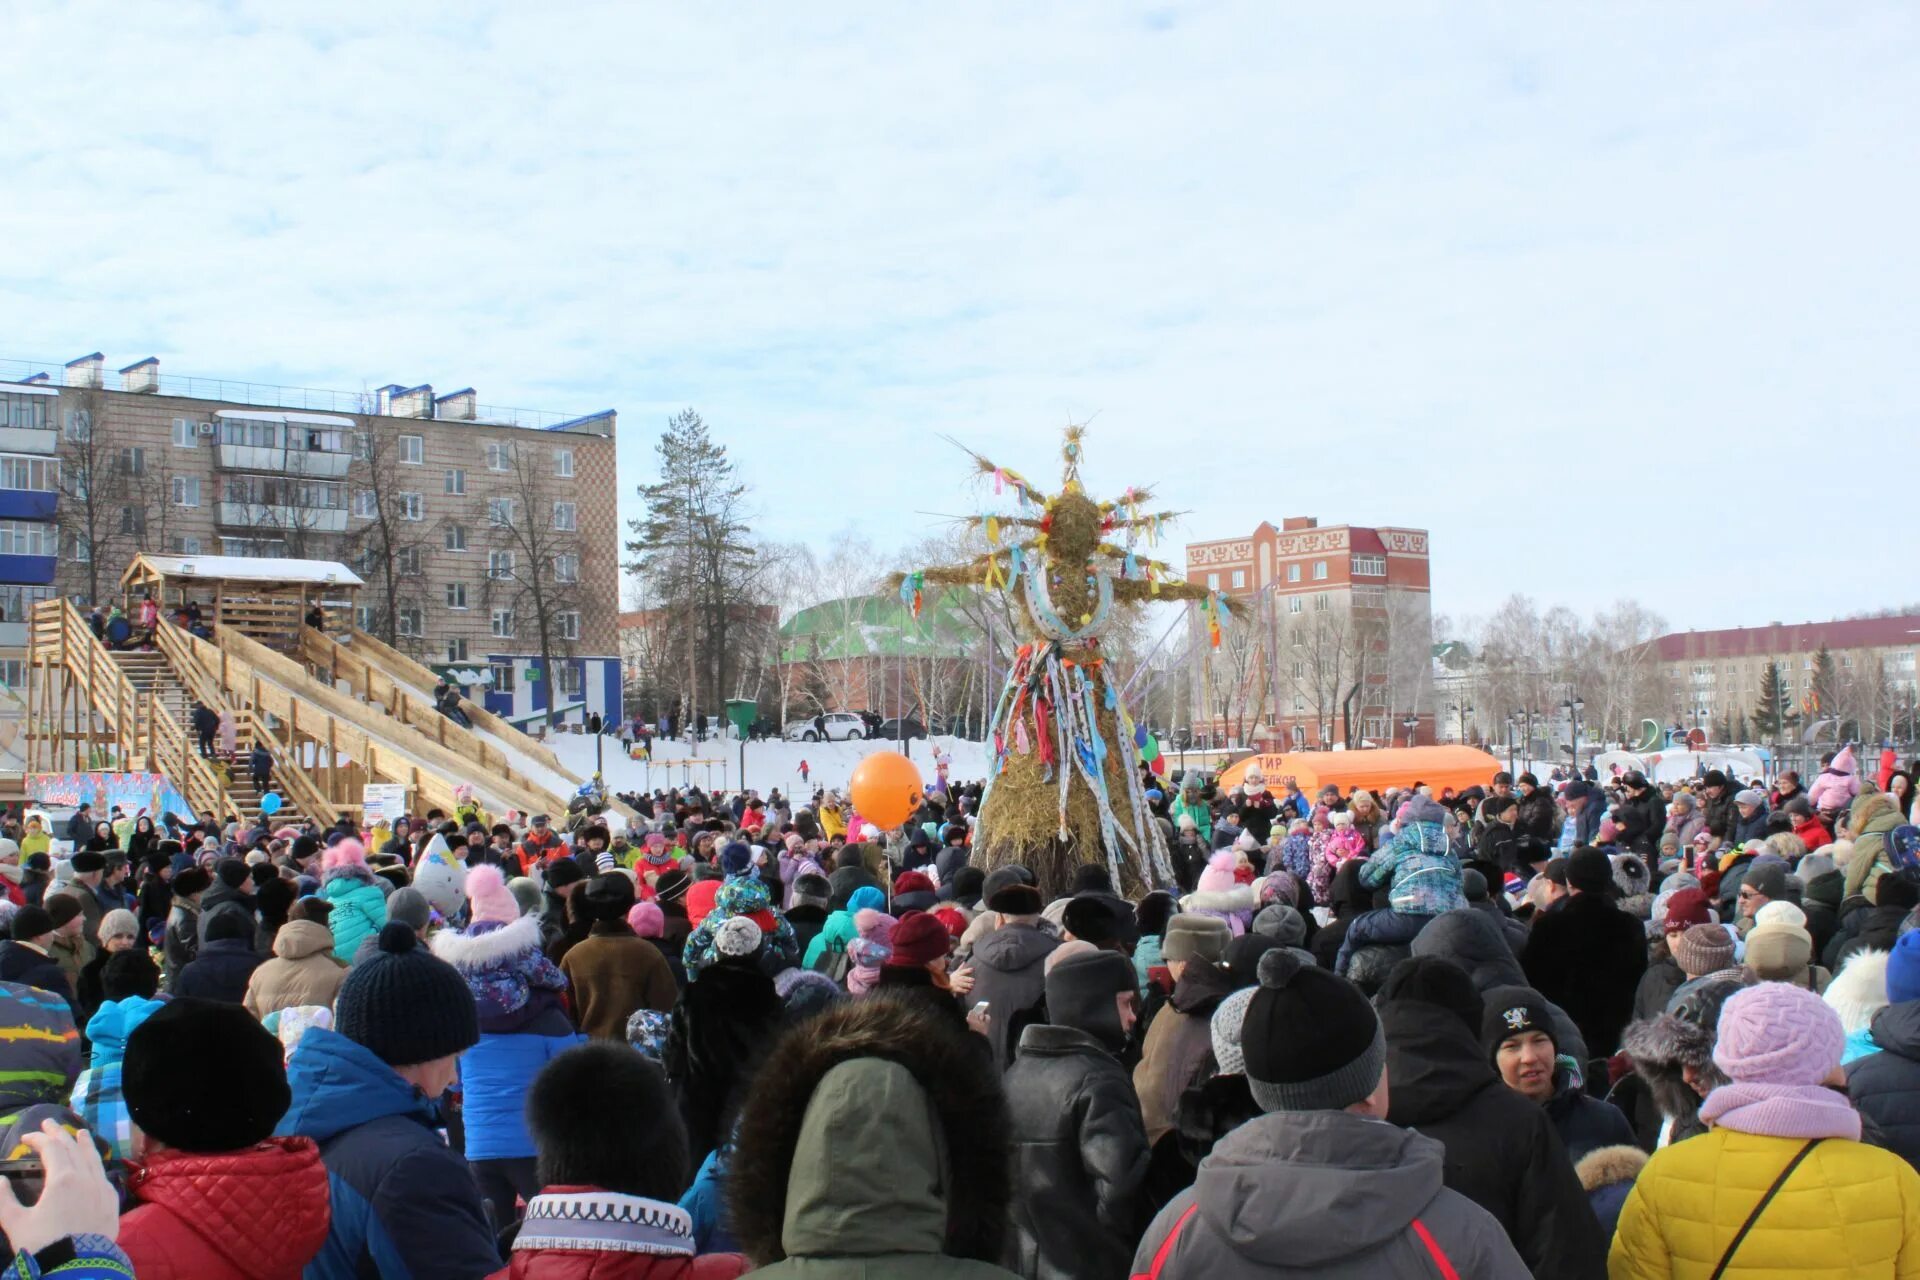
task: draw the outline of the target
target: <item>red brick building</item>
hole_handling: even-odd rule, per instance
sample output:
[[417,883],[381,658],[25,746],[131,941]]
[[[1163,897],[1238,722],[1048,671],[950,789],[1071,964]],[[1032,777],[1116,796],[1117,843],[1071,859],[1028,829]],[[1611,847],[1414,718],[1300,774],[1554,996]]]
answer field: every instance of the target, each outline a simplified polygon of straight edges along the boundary
[[1426,530],[1393,527],[1323,526],[1313,517],[1290,517],[1277,526],[1264,521],[1248,536],[1187,545],[1187,580],[1221,592],[1240,605],[1239,615],[1227,628],[1220,647],[1196,673],[1196,732],[1224,740],[1285,750],[1342,744],[1350,748],[1432,742],[1430,550]]

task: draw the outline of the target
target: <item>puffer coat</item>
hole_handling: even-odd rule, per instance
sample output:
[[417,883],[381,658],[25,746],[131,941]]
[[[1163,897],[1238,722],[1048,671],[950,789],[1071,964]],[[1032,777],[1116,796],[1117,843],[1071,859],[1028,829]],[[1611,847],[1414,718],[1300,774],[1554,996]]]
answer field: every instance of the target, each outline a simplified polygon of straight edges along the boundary
[[297,1280],[327,1237],[329,1222],[328,1174],[313,1140],[300,1137],[282,1137],[240,1151],[209,1154],[165,1150],[136,1167],[127,1185],[135,1205],[120,1220],[118,1242],[142,1280]]

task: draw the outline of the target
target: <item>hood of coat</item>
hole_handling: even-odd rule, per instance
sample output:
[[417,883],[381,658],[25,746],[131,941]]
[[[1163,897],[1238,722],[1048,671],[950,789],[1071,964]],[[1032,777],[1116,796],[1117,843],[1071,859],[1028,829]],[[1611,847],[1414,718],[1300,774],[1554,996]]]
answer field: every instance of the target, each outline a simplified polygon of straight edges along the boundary
[[[369,867],[358,863],[348,863],[324,869],[322,878],[323,896],[333,899],[354,885],[363,885],[370,888],[377,888],[375,874]],[[210,904],[211,890],[203,899],[203,907]]]
[[1845,873],[1838,868],[1815,877],[1805,887],[1803,895],[1806,900],[1825,905],[1837,911],[1844,897]]
[[1060,943],[1055,936],[1037,926],[1015,923],[1007,923],[981,937],[974,945],[972,955],[974,964],[1008,973],[1022,972],[1043,961]]
[[301,960],[317,954],[331,955],[336,941],[326,926],[313,921],[299,920],[285,923],[274,936],[273,953],[278,958],[293,961]]
[[408,1116],[431,1128],[439,1122],[436,1104],[365,1047],[330,1029],[316,1027],[306,1030],[287,1063],[287,1075],[293,1101],[275,1131],[280,1136],[305,1136],[322,1143],[352,1128],[388,1116]]
[[329,1177],[312,1139],[284,1136],[238,1152],[207,1154],[167,1151],[135,1169],[129,1187],[139,1202],[164,1207],[242,1275],[263,1276],[296,1274],[317,1252],[329,1231]]
[[1505,1088],[1475,1034],[1469,1030],[1459,1014],[1421,999],[1390,1000],[1378,1010],[1387,1042],[1387,1067],[1390,1095],[1389,1121],[1400,1126],[1431,1124],[1454,1116],[1477,1094],[1490,1087]]
[[1871,1032],[1874,1042],[1884,1050],[1912,1060],[1920,1060],[1920,1001],[1909,1001],[1888,1005],[1872,1017]]
[[482,923],[461,931],[443,930],[432,937],[429,946],[433,954],[463,972],[471,972],[522,959],[539,949],[541,942],[540,922],[532,916],[525,916],[505,924]]
[[1195,958],[1187,964],[1176,984],[1170,1003],[1173,1008],[1183,1014],[1209,1017],[1222,1000],[1236,989],[1236,980],[1226,967]]
[[1433,957],[1450,961],[1468,972],[1477,990],[1484,992],[1494,987],[1526,984],[1526,977],[1498,921],[1486,911],[1464,908],[1439,914],[1423,927],[1410,946],[1414,957]]
[[133,1030],[163,1006],[164,1002],[130,995],[122,999],[103,1003],[86,1025],[85,1030],[92,1047],[92,1065],[97,1068],[124,1058],[126,1040]]
[[997,1261],[1002,1251],[1010,1189],[1009,1121],[997,1071],[966,1033],[914,1002],[877,995],[846,1002],[810,1021],[807,1034],[783,1037],[768,1056],[740,1117],[727,1190],[730,1219],[744,1252],[762,1266],[787,1258],[912,1253]]
[[1443,1148],[1437,1141],[1389,1123],[1344,1112],[1274,1112],[1253,1119],[1224,1136],[1200,1167],[1195,1182],[1197,1211],[1235,1252],[1263,1265],[1304,1273],[1406,1233],[1412,1219],[1443,1189]]

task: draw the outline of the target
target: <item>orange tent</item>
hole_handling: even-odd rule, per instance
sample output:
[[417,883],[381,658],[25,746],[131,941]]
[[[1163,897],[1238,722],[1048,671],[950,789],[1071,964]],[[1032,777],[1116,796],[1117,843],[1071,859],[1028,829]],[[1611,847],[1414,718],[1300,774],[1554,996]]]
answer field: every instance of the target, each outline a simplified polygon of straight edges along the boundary
[[1334,752],[1302,752],[1250,756],[1221,771],[1216,783],[1224,791],[1242,783],[1249,768],[1257,763],[1270,792],[1278,790],[1282,779],[1291,776],[1310,798],[1324,785],[1337,785],[1344,794],[1361,787],[1379,796],[1385,789],[1420,782],[1431,786],[1437,796],[1445,787],[1460,791],[1475,785],[1486,786],[1503,766],[1494,756],[1478,749],[1459,744],[1422,747],[1368,749]]

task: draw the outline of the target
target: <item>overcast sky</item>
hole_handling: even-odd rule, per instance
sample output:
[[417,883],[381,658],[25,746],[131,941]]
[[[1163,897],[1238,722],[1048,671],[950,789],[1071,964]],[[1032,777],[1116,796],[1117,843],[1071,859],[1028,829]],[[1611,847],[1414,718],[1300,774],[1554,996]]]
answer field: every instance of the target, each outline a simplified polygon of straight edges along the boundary
[[187,3],[137,5],[0,1],[10,91],[0,98],[8,194],[0,203],[0,356],[61,360],[101,348],[117,366],[154,353],[166,370],[317,386],[476,385],[483,403],[620,413],[624,489],[643,481],[665,416],[693,404],[740,459],[771,535],[818,542],[851,522],[884,548],[932,531],[926,512],[972,510],[948,433],[1038,477],[1054,473],[1058,426],[1092,417],[1088,479],[1097,489],[1153,481],[1199,540],[1290,515],[1431,529],[1436,609],[1478,615],[1515,589],[1586,611],[1634,595],[1681,627],[1804,620],[1905,601],[1915,432],[1920,11],[1912,4],[1069,5]]

